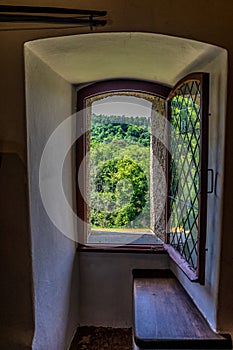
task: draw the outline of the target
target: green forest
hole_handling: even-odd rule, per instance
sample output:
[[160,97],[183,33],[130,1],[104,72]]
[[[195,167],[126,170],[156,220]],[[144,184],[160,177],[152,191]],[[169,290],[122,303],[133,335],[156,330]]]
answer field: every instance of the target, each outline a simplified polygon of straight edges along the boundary
[[[150,203],[149,199],[150,163],[150,117],[105,116],[93,114],[91,120],[90,151],[91,223],[92,227],[113,228],[127,227],[132,228],[150,228]],[[200,106],[190,98],[178,95],[172,99],[171,138],[170,186],[169,190],[171,199],[169,202],[172,227],[183,226],[188,232],[195,222],[198,209],[199,173]],[[183,208],[179,203],[186,203],[187,207]]]
[[91,227],[114,228],[124,227],[135,228],[144,228],[149,227],[150,223],[149,188],[150,141],[150,118],[144,117],[108,116],[93,114],[91,119],[90,152],[90,170],[91,192]]

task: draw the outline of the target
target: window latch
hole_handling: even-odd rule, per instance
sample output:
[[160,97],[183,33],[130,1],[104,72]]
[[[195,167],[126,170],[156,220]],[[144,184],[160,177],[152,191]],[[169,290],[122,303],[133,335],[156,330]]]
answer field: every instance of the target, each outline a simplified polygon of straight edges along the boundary
[[[207,193],[210,194],[214,192],[214,170],[212,169],[208,169],[208,189]],[[210,187],[209,184],[209,178],[210,180]],[[210,173],[210,177],[209,175]]]

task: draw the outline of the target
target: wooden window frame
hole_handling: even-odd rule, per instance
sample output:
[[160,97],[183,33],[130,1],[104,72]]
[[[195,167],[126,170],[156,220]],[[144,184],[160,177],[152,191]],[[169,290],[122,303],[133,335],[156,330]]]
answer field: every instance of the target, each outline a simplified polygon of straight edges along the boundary
[[[208,115],[209,93],[209,75],[206,73],[193,73],[183,78],[172,88],[161,83],[138,80],[120,79],[115,79],[93,83],[77,91],[77,112],[81,112],[85,108],[87,99],[106,93],[123,92],[135,92],[146,93],[160,97],[167,101],[167,116],[170,111],[169,101],[175,92],[183,83],[193,79],[199,79],[201,83],[201,104],[202,114],[206,116],[202,119],[205,137],[201,139],[201,149],[204,142],[208,145]],[[100,244],[94,247],[78,243],[78,250],[86,252],[133,252],[144,253],[148,252],[159,253],[167,251],[170,256],[191,281],[204,284],[205,274],[205,253],[206,231],[207,195],[207,187],[208,177],[207,173],[208,161],[208,153],[204,154],[201,153],[200,157],[202,173],[200,184],[200,189],[203,195],[203,199],[200,204],[201,213],[198,225],[203,228],[201,233],[199,229],[198,266],[197,271],[193,271],[174,249],[169,244],[168,236],[165,237],[165,244],[157,245],[138,245],[120,246],[116,248],[107,247]],[[85,147],[86,137],[84,135],[77,140],[76,149],[76,173],[77,173],[85,152]],[[87,206],[77,185],[77,215],[85,221],[87,210]],[[169,211],[167,206],[166,213],[166,222],[168,219]],[[169,152],[167,152],[167,162],[169,162]],[[167,170],[167,180],[169,184],[169,175]]]
[[[107,93],[121,92],[129,92],[148,93],[148,94],[163,98],[165,102],[171,90],[171,87],[160,83],[139,80],[119,79],[113,79],[115,80],[110,80],[93,83],[77,91],[77,112],[82,115],[82,121],[84,117],[81,112],[85,109],[87,100],[96,96]],[[165,249],[163,245],[143,245],[133,245],[121,246],[114,248],[120,251],[136,251],[140,250],[144,252],[160,252]],[[82,135],[76,142],[76,179],[77,177],[78,171],[85,153],[86,135]],[[83,222],[87,222],[87,204],[84,200],[78,186],[76,186],[77,215],[81,218]],[[84,244],[78,243],[78,250],[101,251],[99,250],[107,251],[114,250],[100,244],[96,244],[94,248]],[[85,230],[85,223],[81,229]]]
[[[191,281],[201,283],[199,284],[204,284],[205,280],[206,235],[207,213],[208,174],[208,153],[209,131],[209,73],[198,73],[200,72],[190,74],[180,80],[172,89],[167,99],[167,118],[170,122],[171,110],[171,99],[175,96],[176,91],[180,89],[182,85],[191,81],[196,80],[200,82],[201,97],[200,104],[200,110],[201,112],[200,125],[201,134],[200,139],[200,160],[199,191],[199,205],[198,228],[198,238],[197,261],[197,269],[193,270],[189,265],[171,245],[169,245],[169,235],[166,233],[165,246],[170,256],[187,276]],[[171,156],[167,149],[167,185],[166,218],[166,222],[168,223],[170,215],[168,206],[169,196],[169,185],[171,176],[169,172]]]

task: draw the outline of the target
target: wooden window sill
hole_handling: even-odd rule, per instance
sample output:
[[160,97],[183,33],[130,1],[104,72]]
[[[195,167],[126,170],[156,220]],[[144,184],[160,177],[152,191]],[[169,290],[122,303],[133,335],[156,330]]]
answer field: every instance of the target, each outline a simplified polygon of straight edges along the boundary
[[151,245],[129,245],[115,246],[98,244],[92,245],[88,245],[78,244],[77,249],[77,251],[82,252],[99,252],[120,253],[124,253],[153,254],[167,254],[167,252],[163,244]]

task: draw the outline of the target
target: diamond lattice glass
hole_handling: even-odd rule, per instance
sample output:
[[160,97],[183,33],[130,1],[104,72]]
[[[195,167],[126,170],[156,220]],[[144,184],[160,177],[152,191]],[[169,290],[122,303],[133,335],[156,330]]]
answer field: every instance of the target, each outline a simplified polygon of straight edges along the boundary
[[189,264],[192,268],[197,269],[198,238],[199,204],[199,198],[200,150],[200,123],[201,119],[200,112],[200,81],[194,80],[186,83],[179,88],[171,101],[171,117],[170,154],[169,171],[170,175],[169,190],[169,242],[181,255]]

